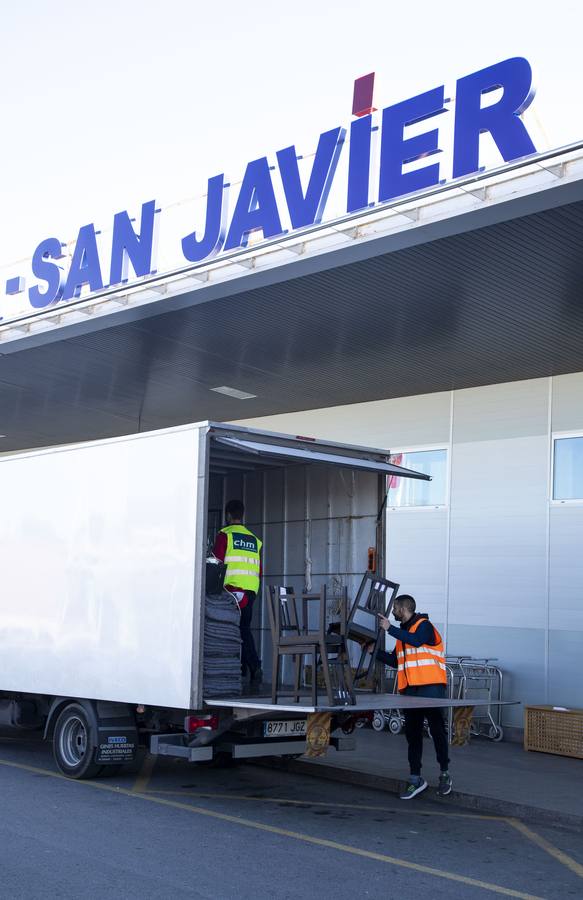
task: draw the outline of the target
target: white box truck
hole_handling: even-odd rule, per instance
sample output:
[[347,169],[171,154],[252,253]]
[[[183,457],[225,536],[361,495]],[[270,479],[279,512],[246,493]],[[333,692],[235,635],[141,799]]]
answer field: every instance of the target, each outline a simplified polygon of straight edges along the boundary
[[[386,474],[394,471],[386,452],[205,422],[124,437],[6,455],[0,459],[0,569],[2,580],[0,607],[0,726],[41,729],[52,743],[57,766],[70,777],[91,777],[133,760],[140,744],[157,753],[205,761],[225,752],[233,756],[294,755],[305,751],[305,718],[317,708],[300,704],[274,705],[263,697],[205,699],[203,687],[205,564],[209,541],[221,526],[225,500],[236,496],[246,503],[246,523],[264,539],[263,582],[313,589],[326,582],[331,599],[345,586],[352,597],[367,565],[368,547],[374,548],[382,567],[382,518],[378,512],[386,493]],[[332,729],[351,730],[356,715],[384,705],[379,695],[360,695],[356,707],[317,707],[332,712]],[[269,678],[270,634],[258,603],[255,633]],[[401,476],[427,477],[401,470]],[[339,749],[342,738],[331,741]]]

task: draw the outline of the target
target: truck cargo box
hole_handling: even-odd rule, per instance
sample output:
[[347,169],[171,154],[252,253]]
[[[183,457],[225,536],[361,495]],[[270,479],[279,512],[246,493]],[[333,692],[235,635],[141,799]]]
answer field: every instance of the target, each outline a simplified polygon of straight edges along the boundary
[[[84,698],[175,709],[197,709],[203,706],[202,673],[205,562],[208,544],[222,524],[223,503],[232,495],[246,502],[246,522],[264,541],[264,583],[282,583],[315,589],[325,582],[332,605],[345,584],[352,596],[367,564],[368,547],[375,548],[382,566],[382,522],[377,514],[390,472],[424,478],[391,465],[386,452],[209,423],[200,423],[171,429],[5,456],[0,461],[0,487],[3,513],[0,523],[0,562],[3,578],[0,606],[0,688],[1,692]],[[270,636],[259,603],[255,618],[260,651],[266,664],[270,656]]]

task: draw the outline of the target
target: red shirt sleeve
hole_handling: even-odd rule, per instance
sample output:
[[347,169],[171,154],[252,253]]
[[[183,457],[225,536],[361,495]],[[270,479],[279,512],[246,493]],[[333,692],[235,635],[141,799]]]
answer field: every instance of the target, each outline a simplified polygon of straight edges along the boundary
[[227,549],[227,536],[224,532],[219,532],[216,537],[213,549],[213,553],[216,558],[223,562],[225,558]]

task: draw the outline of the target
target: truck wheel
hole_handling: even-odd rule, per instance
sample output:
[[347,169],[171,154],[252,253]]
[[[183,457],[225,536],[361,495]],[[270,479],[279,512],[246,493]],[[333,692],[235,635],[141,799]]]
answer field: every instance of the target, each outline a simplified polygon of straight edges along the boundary
[[91,741],[91,727],[86,711],[81,705],[73,703],[64,708],[56,720],[53,738],[53,753],[55,761],[60,771],[66,776],[76,779],[92,778],[99,774],[102,766],[94,762],[95,749]]

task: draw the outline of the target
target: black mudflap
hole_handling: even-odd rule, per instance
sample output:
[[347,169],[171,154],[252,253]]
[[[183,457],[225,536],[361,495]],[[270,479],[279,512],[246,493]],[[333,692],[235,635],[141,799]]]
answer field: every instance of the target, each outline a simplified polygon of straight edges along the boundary
[[139,737],[134,715],[130,708],[120,704],[96,702],[98,722],[95,761],[103,765],[115,765],[132,763],[135,759],[139,746]]

